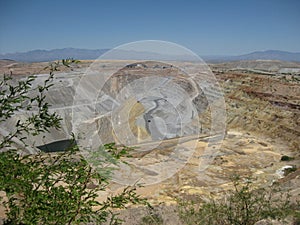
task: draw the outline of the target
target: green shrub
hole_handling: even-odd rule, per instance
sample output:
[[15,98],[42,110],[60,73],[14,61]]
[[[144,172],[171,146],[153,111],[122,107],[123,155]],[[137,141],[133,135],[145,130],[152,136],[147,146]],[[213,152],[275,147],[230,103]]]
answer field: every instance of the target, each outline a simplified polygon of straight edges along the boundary
[[[54,155],[40,153],[35,155],[20,156],[16,151],[10,151],[0,154],[0,189],[5,191],[9,200],[6,204],[8,210],[7,217],[7,224],[77,224],[81,222],[92,222],[99,224],[106,221],[109,216],[115,219],[112,209],[119,209],[125,208],[128,203],[138,204],[139,203],[146,203],[145,199],[140,198],[135,192],[135,187],[127,187],[121,194],[109,197],[106,201],[102,202],[97,201],[98,193],[105,190],[109,181],[109,177],[103,176],[99,173],[93,170],[83,157],[79,155],[77,147]],[[96,184],[93,189],[88,189],[88,184]],[[97,210],[92,209],[97,206]]]
[[292,157],[290,157],[286,155],[285,155],[281,157],[281,161],[290,161],[295,159]]

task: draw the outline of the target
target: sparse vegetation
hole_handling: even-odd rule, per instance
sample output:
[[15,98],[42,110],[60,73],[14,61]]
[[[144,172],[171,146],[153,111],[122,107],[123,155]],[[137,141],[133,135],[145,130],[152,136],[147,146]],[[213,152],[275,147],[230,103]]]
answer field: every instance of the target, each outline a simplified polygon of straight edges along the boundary
[[[29,224],[86,224],[90,221],[94,224],[101,224],[109,219],[111,224],[120,224],[121,220],[117,218],[114,209],[124,209],[129,204],[148,204],[145,199],[136,194],[136,186],[126,188],[119,194],[109,197],[104,201],[97,201],[98,193],[105,191],[110,180],[110,173],[111,169],[107,164],[117,164],[121,158],[127,155],[130,148],[124,147],[117,148],[114,144],[108,144],[100,147],[104,161],[98,162],[98,167],[102,172],[94,170],[80,154],[78,146],[74,145],[64,152],[52,154],[41,153],[33,154],[25,154],[24,150],[27,146],[25,140],[31,135],[46,134],[50,128],[60,128],[60,117],[55,113],[50,113],[49,104],[45,101],[46,93],[53,84],[51,82],[54,76],[54,72],[61,66],[69,66],[78,61],[69,59],[54,63],[49,66],[50,74],[43,84],[33,88],[34,75],[13,84],[12,76],[3,76],[0,85],[0,123],[14,116],[17,111],[37,109],[36,113],[32,113],[27,119],[17,121],[15,131],[6,135],[1,133],[0,150],[0,191],[5,192],[6,197],[1,200],[6,209],[6,217],[4,224],[24,225]],[[16,140],[24,144],[22,149],[14,146]],[[93,188],[88,187],[93,184]]]
[[208,202],[203,203],[187,201],[180,201],[178,209],[179,210],[179,214],[184,224],[193,225],[197,224],[206,225],[217,225],[221,224],[228,225],[252,225],[263,219],[269,218],[284,221],[285,218],[290,215],[295,216],[295,222],[300,211],[300,207],[299,203],[295,205],[291,201],[290,195],[286,193],[281,192],[277,187],[273,186],[267,189],[263,188],[255,189],[251,181],[248,178],[245,182],[241,182],[241,179],[235,178],[233,181],[234,190],[225,194],[224,198],[216,200],[217,199],[212,199]]
[[140,224],[141,225],[162,225],[164,221],[163,220],[162,216],[153,208],[148,208],[149,210],[148,209],[148,214],[143,217],[142,218]]

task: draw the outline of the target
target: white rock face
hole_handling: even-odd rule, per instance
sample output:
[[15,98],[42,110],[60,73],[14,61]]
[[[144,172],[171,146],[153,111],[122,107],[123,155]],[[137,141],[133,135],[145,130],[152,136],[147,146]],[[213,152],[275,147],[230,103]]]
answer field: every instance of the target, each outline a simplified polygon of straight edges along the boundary
[[283,178],[285,175],[285,170],[287,169],[291,169],[294,167],[290,165],[285,165],[287,166],[284,166],[281,168],[277,170],[276,169],[276,174],[280,177],[278,178]]
[[284,74],[288,73],[295,74],[300,74],[300,68],[282,68],[277,72]]
[[[79,82],[77,87],[73,105],[73,119],[72,121],[74,133],[78,133],[79,137],[90,137],[87,139],[80,139],[83,146],[95,146],[112,141],[120,144],[129,145],[134,145],[146,142],[199,134],[201,125],[198,120],[200,114],[207,109],[208,105],[222,97],[218,87],[212,82],[209,74],[205,73],[191,76],[184,71],[171,64],[166,64],[158,62],[149,61],[136,63],[120,62],[113,64],[105,62],[97,62],[96,65],[92,65]],[[188,71],[195,68],[194,64],[183,64],[183,68]]]

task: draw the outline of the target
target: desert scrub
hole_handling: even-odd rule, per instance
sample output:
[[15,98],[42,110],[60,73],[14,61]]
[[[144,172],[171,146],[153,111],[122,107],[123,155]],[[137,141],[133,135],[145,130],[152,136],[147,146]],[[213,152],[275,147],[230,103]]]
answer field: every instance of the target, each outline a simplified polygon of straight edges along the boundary
[[160,214],[157,209],[150,207],[148,207],[147,214],[141,218],[140,225],[163,225],[164,223],[162,216]]
[[282,192],[275,186],[266,189],[264,188],[254,189],[251,179],[247,179],[243,183],[240,178],[237,177],[233,179],[233,190],[225,194],[224,198],[216,200],[212,199],[204,203],[179,200],[178,209],[179,215],[183,223],[189,225],[220,225],[218,224],[227,225],[253,225],[258,221],[263,219],[270,218],[279,220],[283,220],[290,215],[294,216],[296,211],[299,210],[299,205],[297,206],[291,203],[290,195]]
[[45,224],[86,224],[90,222],[94,224],[101,224],[108,221],[112,224],[119,224],[123,222],[117,218],[114,209],[124,209],[130,204],[148,204],[145,199],[136,194],[136,186],[128,187],[118,194],[110,196],[104,201],[97,201],[98,193],[106,190],[111,178],[112,169],[109,165],[116,166],[121,159],[129,155],[130,148],[123,146],[117,147],[113,143],[98,147],[102,161],[98,161],[97,170],[93,168],[81,155],[75,140],[69,149],[63,152],[50,154],[34,151],[33,146],[26,145],[26,138],[40,134],[46,135],[50,128],[60,129],[61,118],[55,113],[49,111],[50,105],[45,101],[47,92],[53,85],[54,72],[59,70],[60,66],[70,67],[72,63],[79,62],[71,58],[50,64],[48,68],[50,72],[48,77],[43,83],[33,88],[34,76],[17,81],[13,81],[12,76],[4,75],[0,81],[0,124],[10,118],[14,117],[16,112],[21,110],[34,111],[26,120],[16,122],[14,131],[9,133],[1,130],[0,137],[0,191],[5,192],[6,197],[1,200],[6,210],[6,216],[4,224],[24,225]]

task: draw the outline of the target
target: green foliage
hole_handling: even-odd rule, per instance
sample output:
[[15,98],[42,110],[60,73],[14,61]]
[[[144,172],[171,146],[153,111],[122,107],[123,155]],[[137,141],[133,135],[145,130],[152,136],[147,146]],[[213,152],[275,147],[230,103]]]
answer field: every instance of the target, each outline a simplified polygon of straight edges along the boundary
[[9,201],[7,202],[8,214],[8,223],[19,224],[69,224],[79,220],[85,220],[92,216],[90,205],[96,205],[94,190],[90,191],[86,189],[87,184],[94,179],[98,179],[97,174],[92,174],[91,168],[87,164],[82,158],[76,158],[72,151],[63,153],[53,156],[42,154],[21,156],[14,151],[9,151],[0,155],[1,180],[0,183],[1,190],[5,191]]
[[[93,222],[96,224],[100,224],[105,221],[110,216],[114,215],[111,209],[121,209],[126,207],[128,203],[135,204],[143,204],[147,202],[135,193],[136,187],[128,187],[124,189],[122,193],[115,196],[110,196],[106,201],[102,202],[97,201],[98,193],[106,190],[109,179],[94,171],[80,154],[78,154],[78,149],[73,148],[64,152],[53,155],[40,153],[35,155],[20,156],[16,151],[10,151],[0,154],[0,189],[5,191],[9,200],[6,204],[8,209],[8,221],[17,224],[78,224],[81,222]],[[88,189],[89,184],[95,184],[94,189]],[[92,208],[97,206],[98,210]]]
[[130,152],[135,149],[130,147],[124,146],[118,146],[117,147],[115,143],[110,143],[100,146],[95,152],[94,150],[90,151],[85,155],[85,157],[91,166],[102,176],[107,178],[111,177],[113,171],[117,169],[118,169],[118,165],[121,161],[122,162],[126,164],[128,163],[122,159],[125,157],[131,157]]
[[294,160],[294,158],[286,155],[285,155],[281,157],[281,161],[289,161]]
[[256,222],[263,219],[270,218],[279,220],[283,220],[295,210],[295,206],[291,203],[289,195],[281,192],[275,187],[264,189],[265,188],[254,189],[252,184],[249,178],[246,182],[242,183],[238,177],[233,180],[234,190],[228,194],[223,199],[215,200],[211,199],[210,201],[202,204],[193,202],[180,201],[178,209],[180,217],[185,224],[217,225],[221,224],[226,225],[252,225]]
[[121,146],[121,148],[117,148],[116,144],[114,143],[107,143],[109,144],[104,144],[104,146],[105,150],[111,154],[114,158],[118,160],[122,158],[123,157],[131,157],[130,153],[128,152],[134,150],[134,148],[132,148],[125,146]]
[[50,74],[43,84],[33,88],[35,77],[31,76],[22,81],[15,82],[11,76],[4,76],[0,84],[0,123],[14,116],[17,111],[38,109],[23,121],[17,121],[15,131],[6,135],[1,132],[0,151],[0,190],[5,192],[7,200],[3,199],[7,217],[4,223],[17,225],[26,224],[86,224],[90,222],[94,224],[101,224],[110,219],[110,224],[119,224],[123,221],[119,220],[113,209],[124,209],[130,204],[143,204],[148,205],[147,201],[136,194],[136,186],[126,188],[119,194],[109,197],[104,201],[98,201],[99,194],[106,190],[111,177],[112,165],[116,166],[123,156],[128,156],[130,148],[124,146],[118,147],[113,143],[101,146],[97,152],[98,156],[96,171],[81,154],[74,140],[72,147],[64,152],[48,154],[42,152],[35,154],[26,154],[18,149],[14,149],[13,145],[14,141],[19,140],[25,144],[24,140],[30,135],[45,134],[51,128],[60,128],[60,117],[55,113],[49,113],[49,105],[45,100],[47,92],[51,86],[55,71],[58,71],[60,66],[70,67],[70,63],[77,63],[76,60],[68,59],[61,62],[56,62],[49,65]]

